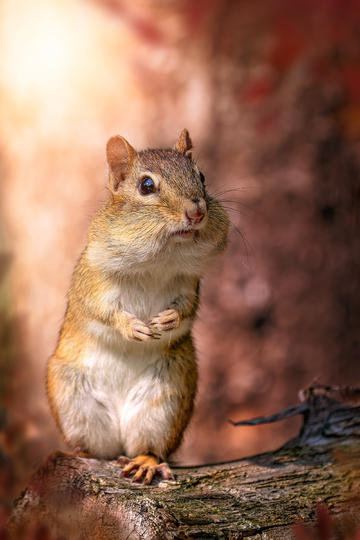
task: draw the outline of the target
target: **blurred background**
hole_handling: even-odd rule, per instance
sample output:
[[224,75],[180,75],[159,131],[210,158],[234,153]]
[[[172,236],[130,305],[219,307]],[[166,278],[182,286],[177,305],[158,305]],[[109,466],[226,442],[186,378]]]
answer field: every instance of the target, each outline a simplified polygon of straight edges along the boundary
[[298,401],[297,392],[315,380],[331,384],[359,384],[360,270],[360,4],[355,0],[280,0],[276,2],[225,0],[45,0],[3,0],[0,14],[2,40],[0,97],[2,124],[0,143],[0,499],[5,505],[17,494],[37,465],[53,449],[64,448],[49,411],[44,386],[46,362],[55,347],[73,267],[85,243],[90,218],[106,196],[107,177],[104,148],[108,138],[117,133],[126,137],[136,148],[173,146],[182,128],[188,127],[194,144],[194,155],[204,172],[209,191],[220,195],[232,221],[230,246],[225,256],[203,281],[200,315],[194,330],[199,359],[200,382],[195,415],[175,461],[188,464],[225,460],[274,449],[296,434],[300,420],[292,419],[268,426],[234,428],[227,421],[269,414]]

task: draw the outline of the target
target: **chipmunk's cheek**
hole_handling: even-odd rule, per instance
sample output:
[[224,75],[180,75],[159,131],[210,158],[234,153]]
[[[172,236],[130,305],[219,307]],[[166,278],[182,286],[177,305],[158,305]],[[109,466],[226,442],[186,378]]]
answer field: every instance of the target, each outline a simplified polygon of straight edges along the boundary
[[197,231],[201,231],[205,229],[207,227],[209,219],[209,212],[206,212],[203,219],[202,220],[196,228]]

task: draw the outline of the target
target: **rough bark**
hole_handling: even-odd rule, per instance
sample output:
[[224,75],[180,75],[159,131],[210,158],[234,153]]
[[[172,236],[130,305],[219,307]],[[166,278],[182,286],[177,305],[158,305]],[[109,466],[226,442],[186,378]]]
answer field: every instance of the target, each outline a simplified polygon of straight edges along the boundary
[[28,529],[40,523],[48,529],[55,538],[84,539],[134,539],[236,538],[276,539],[293,538],[293,525],[300,521],[310,524],[313,520],[315,507],[320,502],[325,503],[334,516],[345,515],[355,523],[360,523],[360,408],[356,403],[359,397],[359,389],[326,388],[318,386],[308,389],[303,395],[303,403],[273,417],[248,421],[254,423],[274,421],[298,412],[304,415],[304,423],[300,435],[277,451],[227,463],[197,467],[174,467],[176,481],[159,482],[147,487],[132,483],[121,477],[121,470],[116,463],[54,454],[35,474],[28,487],[16,502],[9,529],[12,537],[24,538]]

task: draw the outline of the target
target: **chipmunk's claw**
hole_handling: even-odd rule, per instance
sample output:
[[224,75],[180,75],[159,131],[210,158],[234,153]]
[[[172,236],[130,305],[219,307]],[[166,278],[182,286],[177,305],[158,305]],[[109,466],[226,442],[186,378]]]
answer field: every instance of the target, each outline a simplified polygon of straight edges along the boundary
[[152,339],[153,335],[153,333],[151,329],[147,326],[139,321],[139,322],[134,323],[132,326],[132,335],[133,339],[140,341],[147,341]]
[[130,321],[129,338],[132,340],[145,342],[149,341],[153,339],[159,339],[160,335],[159,333],[154,331],[154,329],[137,318],[133,317]]
[[149,327],[157,329],[161,331],[166,331],[178,328],[180,321],[180,317],[178,311],[175,309],[168,309],[159,313],[157,316],[153,317],[149,324]]
[[141,482],[145,485],[150,485],[155,475],[160,475],[165,480],[174,479],[174,476],[168,464],[164,462],[159,464],[158,460],[155,456],[147,455],[140,455],[131,459],[124,456],[120,456],[117,461],[119,465],[123,467],[121,475],[127,477],[133,474],[132,482]]
[[156,468],[156,473],[160,474],[164,480],[175,480],[174,474],[172,472],[169,466],[166,462],[161,462]]

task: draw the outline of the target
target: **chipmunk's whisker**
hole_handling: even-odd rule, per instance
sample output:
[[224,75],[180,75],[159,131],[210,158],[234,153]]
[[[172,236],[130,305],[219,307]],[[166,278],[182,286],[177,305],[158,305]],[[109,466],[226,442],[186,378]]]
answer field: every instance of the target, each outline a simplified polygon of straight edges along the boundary
[[231,225],[236,232],[241,238],[241,240],[245,250],[245,254],[247,258],[248,257],[250,252],[251,252],[250,246],[247,240],[245,235],[235,223],[230,219],[230,221]]
[[237,188],[232,188],[222,191],[211,193],[209,191],[209,195],[213,197],[217,197],[225,194],[230,192],[241,191],[245,191],[248,189],[250,189],[250,186],[247,187],[245,186]]
[[235,209],[231,207],[224,205],[223,204],[223,208],[227,210],[232,211],[240,215],[244,215],[248,216],[249,214],[245,211],[237,209]]
[[253,211],[253,208],[246,204],[241,201],[234,199],[217,199],[219,202],[224,203],[224,202],[227,203],[236,204],[245,208],[248,210]]

